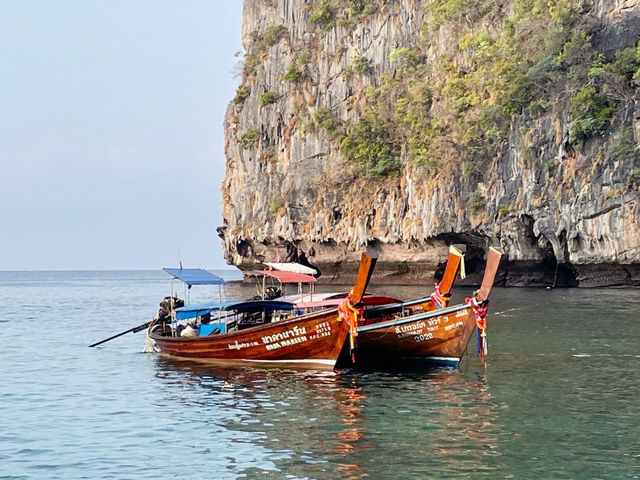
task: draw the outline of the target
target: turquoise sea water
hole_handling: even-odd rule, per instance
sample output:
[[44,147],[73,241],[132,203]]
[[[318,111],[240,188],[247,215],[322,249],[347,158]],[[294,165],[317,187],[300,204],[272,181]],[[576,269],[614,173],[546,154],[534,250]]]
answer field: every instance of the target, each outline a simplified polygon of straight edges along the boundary
[[[171,283],[163,272],[0,272],[0,327],[2,331],[0,390],[0,479],[167,479],[233,479],[440,478],[623,479],[640,478],[640,290],[495,289],[489,317],[489,356],[485,366],[473,354],[473,342],[460,368],[339,372],[269,368],[217,368],[169,361],[144,352],[144,333],[129,334],[93,349],[88,344],[151,319]],[[410,298],[426,293],[421,287],[376,287],[372,290]],[[226,293],[231,299],[254,295],[254,287],[229,283]],[[194,292],[193,301],[218,292]],[[463,299],[469,291],[459,289],[453,298]]]

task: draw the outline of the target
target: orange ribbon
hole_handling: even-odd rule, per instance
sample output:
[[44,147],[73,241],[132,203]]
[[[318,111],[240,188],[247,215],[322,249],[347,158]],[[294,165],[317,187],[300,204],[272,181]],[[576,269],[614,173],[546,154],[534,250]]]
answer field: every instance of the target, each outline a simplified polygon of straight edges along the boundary
[[352,361],[355,361],[354,353],[353,351],[356,346],[356,338],[358,335],[357,329],[358,325],[358,319],[363,315],[363,308],[356,308],[351,302],[352,295],[353,291],[350,291],[346,298],[340,305],[338,309],[340,319],[345,321],[349,324],[350,330],[350,348],[352,357]]

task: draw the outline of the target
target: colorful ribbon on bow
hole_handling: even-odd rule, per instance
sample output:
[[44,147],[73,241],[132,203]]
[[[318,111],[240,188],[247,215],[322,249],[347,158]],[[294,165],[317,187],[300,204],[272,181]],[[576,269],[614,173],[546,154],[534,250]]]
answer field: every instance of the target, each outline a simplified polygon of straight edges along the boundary
[[432,301],[437,307],[439,309],[446,308],[450,299],[450,296],[446,296],[441,293],[440,288],[440,284],[437,284],[433,292],[430,297]]
[[487,323],[486,316],[488,311],[489,303],[488,301],[480,302],[474,297],[467,297],[465,300],[471,307],[474,313],[477,328],[476,345],[477,353],[480,357],[483,363],[488,352],[487,339],[486,327],[487,329]]
[[353,291],[350,291],[345,299],[338,308],[339,318],[347,322],[350,329],[350,353],[353,363],[355,363],[355,350],[357,343],[356,337],[358,336],[357,328],[358,326],[358,319],[362,316],[363,308],[356,308],[351,302],[352,295]]

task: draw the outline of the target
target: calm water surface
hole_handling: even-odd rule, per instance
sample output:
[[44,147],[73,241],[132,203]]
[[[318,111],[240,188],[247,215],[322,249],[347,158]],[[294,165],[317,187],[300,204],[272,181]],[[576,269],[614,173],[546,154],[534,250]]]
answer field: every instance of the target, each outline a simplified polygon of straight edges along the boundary
[[[337,372],[267,368],[215,368],[169,361],[144,352],[144,333],[126,335],[94,349],[88,344],[149,320],[171,284],[162,272],[0,272],[0,326],[2,333],[0,392],[0,478],[5,479],[283,478],[290,479],[431,478],[640,479],[640,290],[583,290],[496,289],[493,296],[489,320],[489,357],[485,367],[470,350],[458,369],[369,372]],[[416,286],[372,289],[408,298],[419,296],[427,291]],[[225,294],[230,298],[246,298],[254,288],[228,283]],[[214,292],[194,290],[192,300],[214,296]],[[468,291],[459,289],[454,296],[461,300]]]

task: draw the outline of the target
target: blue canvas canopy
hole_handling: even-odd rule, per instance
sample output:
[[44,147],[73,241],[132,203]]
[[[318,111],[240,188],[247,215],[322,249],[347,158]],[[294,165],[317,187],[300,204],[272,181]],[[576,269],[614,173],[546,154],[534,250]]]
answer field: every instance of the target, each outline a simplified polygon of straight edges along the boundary
[[180,320],[192,318],[216,311],[221,310],[241,312],[250,311],[258,311],[265,310],[269,311],[278,310],[294,310],[294,305],[288,302],[274,301],[258,300],[256,301],[232,302],[222,302],[195,304],[182,307],[176,309],[176,319]]
[[175,278],[180,280],[189,286],[196,285],[221,285],[226,283],[222,278],[203,269],[168,268],[164,268],[164,270]]
[[234,304],[236,302],[208,302],[210,303],[193,304],[175,309],[176,315],[176,319],[180,320],[193,318],[204,315],[213,311],[224,310],[229,306]]

